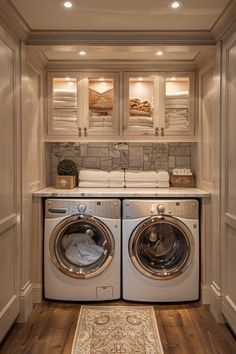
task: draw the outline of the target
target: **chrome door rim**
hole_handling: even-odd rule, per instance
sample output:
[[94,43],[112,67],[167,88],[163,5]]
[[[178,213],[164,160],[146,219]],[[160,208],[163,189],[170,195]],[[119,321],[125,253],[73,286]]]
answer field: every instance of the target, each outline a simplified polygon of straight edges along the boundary
[[[50,256],[52,261],[56,268],[66,275],[73,278],[82,279],[86,279],[95,277],[105,271],[110,264],[112,260],[114,255],[115,245],[114,239],[111,232],[107,226],[95,217],[91,216],[79,215],[70,216],[62,221],[54,228],[50,237],[49,248]],[[98,263],[96,267],[91,270],[86,272],[86,266],[77,267],[70,264],[66,265],[62,260],[58,252],[58,245],[60,238],[64,231],[67,227],[77,223],[88,223],[94,225],[101,233],[105,239],[107,243],[107,253],[104,259],[101,263]]]
[[[175,278],[185,272],[188,267],[192,264],[195,248],[194,241],[192,233],[188,227],[184,223],[177,219],[171,216],[166,215],[162,215],[149,218],[139,224],[135,229],[131,235],[128,246],[129,252],[129,256],[133,264],[140,273],[150,278],[158,280],[166,280]],[[188,253],[184,261],[179,267],[170,271],[163,270],[159,272],[155,272],[145,266],[138,256],[137,247],[139,239],[142,234],[149,226],[163,223],[171,225],[178,229],[184,237],[188,246]]]

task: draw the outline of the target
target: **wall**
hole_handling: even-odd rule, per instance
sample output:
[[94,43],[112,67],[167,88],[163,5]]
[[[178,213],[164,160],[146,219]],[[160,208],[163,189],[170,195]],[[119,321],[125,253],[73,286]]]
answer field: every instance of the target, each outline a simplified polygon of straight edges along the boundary
[[162,169],[170,171],[174,168],[191,168],[195,172],[195,160],[196,143],[124,143],[120,144],[118,143],[90,143],[86,144],[82,143],[55,143],[49,144],[49,151],[50,157],[49,168],[52,170],[48,177],[48,185],[55,185],[56,170],[56,166],[61,159],[68,158],[72,160],[77,164],[78,168],[93,168],[105,170],[115,170],[123,168],[142,170],[153,170]]

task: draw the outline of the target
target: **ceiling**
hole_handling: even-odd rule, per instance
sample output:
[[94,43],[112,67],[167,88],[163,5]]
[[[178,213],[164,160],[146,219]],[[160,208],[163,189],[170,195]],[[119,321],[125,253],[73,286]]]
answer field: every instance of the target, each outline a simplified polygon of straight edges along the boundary
[[[9,3],[30,33],[28,40],[29,48],[43,55],[49,63],[72,61],[82,63],[95,60],[101,62],[105,60],[116,61],[149,61],[154,63],[175,62],[180,62],[196,64],[203,63],[206,58],[213,53],[215,44],[214,40],[205,41],[226,12],[230,12],[229,6],[234,0],[182,0],[183,6],[177,10],[172,10],[169,6],[170,0],[71,0],[74,6],[70,9],[64,9],[61,0],[11,0]],[[87,54],[83,56],[78,55],[80,50],[84,50]],[[162,56],[155,55],[158,50],[164,51]],[[189,35],[191,33],[190,41],[185,40]],[[125,40],[129,32],[129,41]],[[181,40],[185,43],[181,46]]]

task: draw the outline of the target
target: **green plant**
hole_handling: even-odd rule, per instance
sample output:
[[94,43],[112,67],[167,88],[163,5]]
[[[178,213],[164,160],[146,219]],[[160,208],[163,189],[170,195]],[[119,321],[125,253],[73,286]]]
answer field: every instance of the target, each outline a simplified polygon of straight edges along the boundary
[[65,175],[70,176],[77,175],[77,167],[75,163],[71,160],[67,159],[63,159],[65,160],[60,161],[57,166],[57,171],[58,175]]

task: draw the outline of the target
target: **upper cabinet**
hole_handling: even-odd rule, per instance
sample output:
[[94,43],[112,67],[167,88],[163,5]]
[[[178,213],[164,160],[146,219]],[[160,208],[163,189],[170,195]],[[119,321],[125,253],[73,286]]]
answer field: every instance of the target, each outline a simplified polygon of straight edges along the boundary
[[119,78],[117,73],[65,73],[61,74],[55,73],[48,73],[48,136],[69,136],[73,137],[86,138],[90,136],[96,136],[101,137],[105,136],[118,135],[118,92],[119,88],[118,81]]
[[66,73],[50,72],[47,77],[48,97],[48,113],[47,136],[49,140],[64,139],[101,139],[124,138],[135,139],[162,140],[188,138],[193,140],[194,134],[194,73],[149,72],[125,72],[124,74],[116,72],[70,72]]

